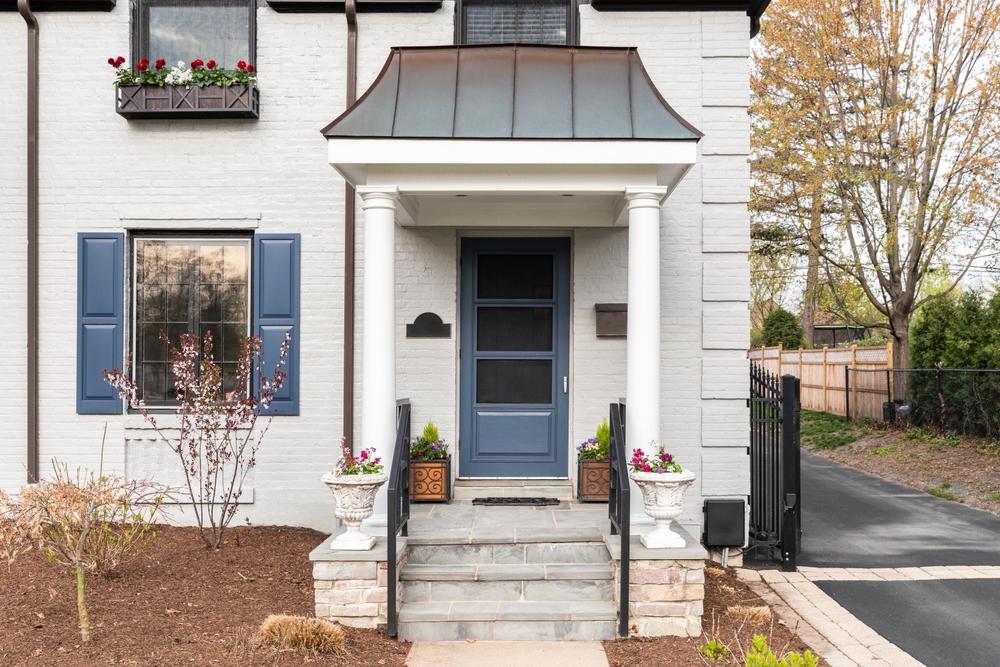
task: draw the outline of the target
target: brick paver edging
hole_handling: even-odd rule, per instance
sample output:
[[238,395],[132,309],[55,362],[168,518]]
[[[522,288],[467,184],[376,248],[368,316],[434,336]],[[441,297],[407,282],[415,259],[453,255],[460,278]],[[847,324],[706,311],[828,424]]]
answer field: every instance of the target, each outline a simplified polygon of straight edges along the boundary
[[[812,580],[833,580],[835,574],[843,574],[843,579],[860,580],[886,580],[871,573],[881,571],[852,569],[849,577],[845,568],[842,572],[812,568],[801,568],[801,572],[758,571],[738,568],[737,575],[760,597],[776,611],[781,621],[833,667],[924,667],[923,664],[884,638],[851,614],[814,584]],[[959,578],[953,573],[949,572],[951,578]],[[921,568],[901,568],[907,570]]]

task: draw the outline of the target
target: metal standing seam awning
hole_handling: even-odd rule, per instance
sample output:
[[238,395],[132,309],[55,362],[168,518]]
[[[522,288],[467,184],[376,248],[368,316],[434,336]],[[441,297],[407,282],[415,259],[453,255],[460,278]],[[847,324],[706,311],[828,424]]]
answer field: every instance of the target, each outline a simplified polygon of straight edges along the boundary
[[[398,221],[402,224],[456,224],[455,209],[486,204],[508,209],[515,204],[554,205],[553,197],[575,196],[575,206],[590,215],[582,224],[608,225],[622,222],[624,187],[648,185],[674,187],[695,162],[701,133],[672,109],[652,83],[635,48],[499,45],[430,47],[394,47],[375,82],[354,105],[321,131],[328,140],[330,162],[352,185],[396,185],[402,195]],[[456,195],[472,201],[453,202]]]

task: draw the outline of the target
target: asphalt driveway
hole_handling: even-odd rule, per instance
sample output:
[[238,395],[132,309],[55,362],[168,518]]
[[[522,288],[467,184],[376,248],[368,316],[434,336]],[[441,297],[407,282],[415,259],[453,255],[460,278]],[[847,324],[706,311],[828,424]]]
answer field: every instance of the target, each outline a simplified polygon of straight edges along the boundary
[[[802,455],[802,551],[797,564],[818,567],[888,568],[963,565],[975,566],[1000,565],[1000,517],[863,473],[804,451]],[[1000,579],[947,579],[930,581],[821,581],[817,585],[865,624],[929,667],[997,667],[1000,663]]]

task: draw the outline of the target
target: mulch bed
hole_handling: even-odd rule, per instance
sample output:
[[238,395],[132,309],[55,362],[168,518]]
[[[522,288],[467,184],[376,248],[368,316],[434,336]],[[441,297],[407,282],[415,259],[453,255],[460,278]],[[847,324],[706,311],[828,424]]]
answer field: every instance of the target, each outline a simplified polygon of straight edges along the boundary
[[[802,653],[810,648],[780,621],[775,613],[771,615],[771,620],[761,623],[751,622],[745,614],[734,617],[727,615],[727,609],[734,606],[757,607],[767,605],[742,582],[736,576],[733,567],[725,570],[707,563],[702,637],[695,638],[670,637],[650,638],[630,638],[604,642],[610,667],[690,667],[704,665],[728,666],[743,665],[745,653],[749,651],[754,634],[764,634],[772,651],[780,657],[788,652]],[[700,649],[711,640],[718,641],[730,651],[729,655],[713,661],[700,653]],[[829,667],[825,660],[820,659],[819,667]]]
[[824,457],[874,475],[977,508],[1000,516],[1000,444],[987,440],[949,435],[939,435],[930,430],[908,429],[872,429],[864,427],[868,433],[858,430],[859,439],[850,444],[833,449],[806,448]]
[[326,537],[316,531],[294,528],[257,528],[232,530],[223,549],[207,550],[193,528],[158,527],[156,540],[136,558],[120,566],[110,577],[89,576],[87,596],[93,639],[90,645],[81,647],[77,616],[75,579],[56,567],[50,567],[35,553],[18,560],[9,572],[0,566],[0,665],[7,667],[60,665],[66,667],[110,665],[144,667],[203,665],[213,667],[265,665],[277,667],[307,664],[338,667],[398,667],[404,664],[409,645],[392,640],[380,631],[345,628],[347,654],[343,656],[316,656],[299,651],[283,651],[253,646],[249,639],[269,614],[313,615],[313,584],[308,553]]

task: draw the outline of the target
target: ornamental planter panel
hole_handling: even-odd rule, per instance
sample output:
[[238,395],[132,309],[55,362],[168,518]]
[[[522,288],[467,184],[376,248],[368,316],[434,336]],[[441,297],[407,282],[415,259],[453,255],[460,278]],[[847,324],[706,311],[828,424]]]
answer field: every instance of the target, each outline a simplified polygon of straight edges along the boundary
[[151,119],[259,119],[259,89],[253,84],[223,86],[214,84],[203,87],[195,85],[157,85],[133,83],[116,85],[116,112],[129,120]]
[[610,474],[610,459],[597,460],[593,459],[579,459],[578,466],[578,500],[585,502],[608,502],[609,496]]
[[410,474],[410,500],[420,502],[446,502],[450,499],[451,491],[451,456],[444,459],[427,461],[415,460],[410,460],[409,466]]

